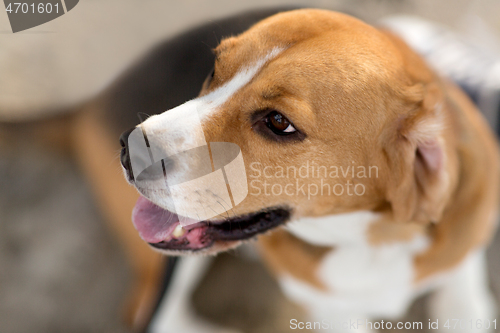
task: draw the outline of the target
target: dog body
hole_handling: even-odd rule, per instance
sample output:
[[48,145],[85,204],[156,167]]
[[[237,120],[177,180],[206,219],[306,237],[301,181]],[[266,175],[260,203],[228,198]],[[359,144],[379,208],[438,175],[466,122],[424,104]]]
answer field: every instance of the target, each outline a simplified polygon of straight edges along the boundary
[[[495,313],[494,303],[487,289],[483,253],[496,223],[498,180],[498,155],[495,140],[475,108],[457,87],[434,74],[421,59],[400,40],[387,32],[382,32],[346,15],[318,10],[300,10],[274,16],[259,23],[240,36],[223,40],[216,50],[215,70],[204,84],[200,97],[163,114],[150,117],[139,127],[148,139],[151,150],[169,156],[213,142],[234,142],[241,148],[248,174],[248,182],[256,192],[249,195],[239,205],[231,207],[226,200],[228,215],[220,214],[175,233],[180,224],[157,220],[156,211],[175,211],[175,203],[185,206],[209,205],[205,198],[216,194],[212,190],[202,193],[186,190],[175,195],[163,189],[164,179],[154,177],[141,182],[134,178],[126,154],[124,165],[127,176],[146,199],[135,207],[134,222],[142,237],[156,248],[169,254],[196,252],[208,254],[230,249],[257,233],[264,258],[277,275],[285,293],[308,309],[315,319],[333,329],[346,320],[362,321],[366,318],[392,318],[402,315],[415,297],[425,291],[438,288],[433,305],[437,317],[441,319],[493,320]],[[203,164],[201,159],[177,159],[165,171],[169,179],[190,179],[191,173]],[[185,322],[173,302],[165,326],[183,330]],[[326,174],[335,166],[353,167],[340,178]],[[224,227],[232,223],[247,230],[248,238]],[[297,170],[304,166],[313,173],[298,182]],[[279,225],[289,221],[284,228],[268,233],[278,216]],[[323,176],[315,177],[313,163]],[[191,130],[201,125],[203,133]],[[374,166],[375,175],[365,175]],[[343,186],[342,194],[333,191]]]

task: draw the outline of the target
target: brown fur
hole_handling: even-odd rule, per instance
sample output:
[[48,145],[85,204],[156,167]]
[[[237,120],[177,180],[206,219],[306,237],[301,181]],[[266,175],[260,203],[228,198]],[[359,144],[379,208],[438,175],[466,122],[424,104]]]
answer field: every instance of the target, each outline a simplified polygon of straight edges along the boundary
[[119,159],[119,147],[118,142],[106,129],[100,116],[98,103],[88,105],[84,111],[75,120],[73,130],[76,156],[84,172],[90,181],[96,195],[97,201],[113,231],[119,238],[125,252],[128,256],[135,276],[134,285],[130,294],[125,314],[127,322],[137,329],[142,329],[149,322],[158,294],[164,263],[164,258],[159,254],[155,252],[139,237],[130,220],[133,208],[138,197],[138,192],[124,181]]
[[390,216],[386,216],[386,217],[377,221],[369,226],[368,233],[368,242],[374,246],[396,242],[409,242],[416,236],[425,234],[427,231],[427,227],[421,224],[415,223],[402,224],[394,222]]
[[14,145],[20,143],[27,143],[31,145],[37,145],[43,148],[61,152],[67,154],[72,153],[71,136],[71,125],[76,114],[80,112],[77,107],[75,112],[69,113],[57,113],[41,119],[34,119],[26,120],[22,122],[0,122],[0,147],[8,149]]
[[[200,95],[205,95],[231,79],[239,70],[262,58],[277,46],[285,49],[282,53],[263,67],[250,83],[241,89],[208,121],[203,124],[207,141],[228,141],[237,143],[241,147],[248,171],[255,160],[265,166],[300,166],[307,161],[314,161],[320,165],[350,165],[353,160],[359,165],[375,165],[379,167],[380,178],[365,180],[366,194],[360,197],[338,196],[317,196],[310,199],[300,195],[248,196],[233,212],[243,214],[263,207],[282,206],[292,207],[295,218],[333,214],[362,210],[382,211],[389,218],[371,227],[368,237],[375,244],[405,239],[418,232],[425,232],[431,239],[431,248],[416,259],[417,281],[454,266],[471,250],[486,243],[492,231],[497,204],[498,178],[498,151],[496,141],[477,110],[462,92],[452,84],[439,78],[414,51],[410,50],[401,40],[387,32],[380,31],[346,15],[318,10],[301,10],[273,16],[257,24],[242,35],[224,40],[216,51],[217,56],[214,79],[210,85],[205,85]],[[251,121],[253,111],[265,109],[279,110],[300,130],[308,135],[302,142],[276,144],[256,134]],[[267,256],[280,272],[284,270],[291,274],[301,274],[291,265],[281,265],[290,258],[282,249],[285,245],[293,247],[294,242],[286,232],[281,231],[271,238],[279,246],[263,246]],[[285,186],[291,179],[273,178],[267,182]],[[306,184],[319,184],[319,179],[305,179]],[[262,174],[247,180],[266,180]],[[306,250],[302,257],[309,258]],[[333,186],[337,180],[329,180]]]
[[456,113],[457,131],[459,138],[456,149],[460,163],[460,179],[456,190],[451,198],[441,220],[431,230],[432,244],[429,250],[416,258],[417,280],[423,279],[438,272],[451,268],[459,263],[470,250],[487,244],[492,238],[496,224],[498,201],[498,189],[499,173],[498,146],[493,135],[475,107],[463,93],[451,83],[445,83],[449,106]]
[[289,274],[298,279],[310,284],[315,287],[321,290],[325,290],[326,286],[319,279],[316,274],[319,266],[325,255],[334,250],[332,247],[314,246],[295,237],[283,229],[281,229],[272,233],[259,236],[259,245],[262,250],[263,258],[274,273],[279,275],[284,274]]

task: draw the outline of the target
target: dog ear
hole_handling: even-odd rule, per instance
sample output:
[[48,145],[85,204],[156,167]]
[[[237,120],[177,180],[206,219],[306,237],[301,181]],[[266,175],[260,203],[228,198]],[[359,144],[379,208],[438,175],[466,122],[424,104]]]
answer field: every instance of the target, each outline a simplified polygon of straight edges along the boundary
[[436,222],[440,220],[449,197],[450,182],[447,171],[446,148],[443,136],[444,122],[444,116],[442,112],[443,98],[441,91],[437,85],[431,84],[425,86],[418,84],[409,89],[406,94],[406,108],[410,107],[411,111],[398,117],[385,134],[385,149],[388,158],[390,174],[387,184],[387,199],[391,205],[395,220],[399,222]]

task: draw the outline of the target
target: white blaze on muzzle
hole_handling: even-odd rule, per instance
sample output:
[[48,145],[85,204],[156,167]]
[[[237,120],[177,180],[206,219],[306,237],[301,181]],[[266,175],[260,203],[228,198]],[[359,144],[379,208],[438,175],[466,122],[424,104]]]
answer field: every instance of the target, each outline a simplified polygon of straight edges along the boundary
[[248,194],[247,178],[241,150],[235,143],[225,142],[206,142],[202,126],[203,120],[217,112],[236,92],[250,81],[268,60],[273,58],[283,50],[275,49],[251,67],[241,70],[226,84],[207,95],[187,102],[161,114],[150,117],[135,129],[128,137],[129,154],[135,183],[140,192],[156,204],[177,214],[180,222],[184,226],[219,216],[231,216],[231,209],[240,203]]

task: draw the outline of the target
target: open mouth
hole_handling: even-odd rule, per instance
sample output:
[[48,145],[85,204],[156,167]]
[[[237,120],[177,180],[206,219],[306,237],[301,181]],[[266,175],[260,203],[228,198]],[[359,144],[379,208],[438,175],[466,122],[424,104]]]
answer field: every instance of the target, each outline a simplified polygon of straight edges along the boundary
[[225,243],[249,239],[259,234],[283,224],[290,219],[290,210],[282,208],[271,208],[249,214],[233,217],[218,221],[203,221],[183,227],[180,223],[177,215],[156,205],[141,195],[133,211],[133,222],[141,237],[152,246],[158,249],[184,251],[197,251],[209,248],[217,242]]

